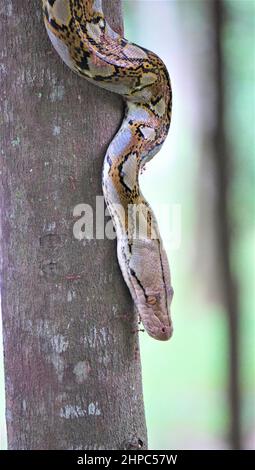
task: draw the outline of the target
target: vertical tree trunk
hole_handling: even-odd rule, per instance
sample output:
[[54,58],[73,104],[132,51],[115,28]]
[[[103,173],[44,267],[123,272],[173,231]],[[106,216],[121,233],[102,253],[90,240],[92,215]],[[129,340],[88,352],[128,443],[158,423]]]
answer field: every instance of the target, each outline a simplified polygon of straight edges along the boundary
[[[43,25],[40,1],[2,0],[0,9],[1,63],[1,241],[1,288],[5,364],[8,449],[116,449],[146,447],[146,433],[142,392],[140,363],[136,353],[138,338],[132,331],[135,324],[133,305],[117,264],[115,240],[97,239],[89,240],[78,241],[73,235],[73,208],[80,203],[91,204],[95,219],[96,195],[102,195],[101,182],[102,165],[106,148],[121,122],[124,105],[119,97],[97,88],[76,76],[63,64],[52,48]],[[106,0],[105,5],[110,23],[118,30],[122,29],[120,0]]]
[[217,190],[216,212],[218,216],[217,225],[217,230],[218,244],[221,263],[221,279],[223,287],[224,299],[225,306],[228,317],[229,337],[229,397],[231,418],[230,423],[230,443],[232,448],[237,450],[242,448],[241,435],[241,416],[239,362],[240,357],[239,338],[239,302],[238,287],[231,268],[231,257],[233,244],[233,240],[231,228],[231,215],[229,207],[230,195],[230,178],[231,162],[230,152],[227,144],[225,122],[225,107],[223,37],[225,5],[225,1],[213,0],[211,4],[213,28],[215,32],[215,59],[216,105],[215,109],[216,117],[216,125],[214,137],[214,160]]

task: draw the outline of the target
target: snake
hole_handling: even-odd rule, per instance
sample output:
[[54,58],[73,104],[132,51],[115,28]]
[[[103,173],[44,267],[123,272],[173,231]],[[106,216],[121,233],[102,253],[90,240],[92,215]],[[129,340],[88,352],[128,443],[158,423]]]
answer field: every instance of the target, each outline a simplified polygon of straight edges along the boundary
[[[111,28],[105,17],[101,0],[42,0],[43,17],[47,32],[52,44],[61,58],[70,69],[94,84],[122,96],[125,103],[125,112],[121,126],[110,143],[104,159],[102,175],[102,186],[104,198],[116,232],[117,242],[117,257],[124,280],[128,287],[140,319],[145,329],[150,336],[158,340],[169,340],[173,331],[170,308],[173,296],[173,291],[168,260],[163,244],[155,214],[141,192],[139,185],[139,176],[147,162],[157,154],[165,140],[170,126],[172,107],[172,90],[168,71],[163,61],[154,53],[129,41]],[[160,181],[155,181],[155,185],[160,185]]]

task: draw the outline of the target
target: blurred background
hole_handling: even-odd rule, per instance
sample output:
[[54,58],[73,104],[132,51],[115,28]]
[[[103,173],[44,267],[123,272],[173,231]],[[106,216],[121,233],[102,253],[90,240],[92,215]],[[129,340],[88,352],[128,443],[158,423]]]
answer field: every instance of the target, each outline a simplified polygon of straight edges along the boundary
[[[255,197],[254,123],[255,113],[255,0],[123,0],[125,35],[129,40],[154,51],[165,61],[171,76],[173,91],[173,114],[170,133],[162,150],[148,166],[141,178],[141,186],[146,197],[159,215],[159,223],[169,258],[175,295],[172,305],[174,336],[169,343],[160,343],[141,333],[141,347],[145,404],[150,449],[204,449],[255,448],[255,317],[254,283]],[[3,367],[0,363],[0,448],[5,448]],[[163,204],[165,209],[159,212],[156,208]]]
[[[142,334],[141,341],[145,405],[150,449],[204,449],[255,448],[255,304],[254,300],[255,282],[254,270],[255,226],[255,144],[254,139],[255,103],[255,2],[251,0],[124,0],[125,34],[127,38],[155,52],[165,61],[171,77],[173,92],[173,113],[170,133],[160,153],[149,163],[141,181],[143,192],[154,208],[161,204],[169,204],[170,226],[168,217],[158,219],[168,253],[175,293],[172,307],[174,334],[169,343],[159,343]],[[181,225],[181,237],[179,245],[170,235],[178,232],[178,219],[174,215],[175,206],[180,207]]]

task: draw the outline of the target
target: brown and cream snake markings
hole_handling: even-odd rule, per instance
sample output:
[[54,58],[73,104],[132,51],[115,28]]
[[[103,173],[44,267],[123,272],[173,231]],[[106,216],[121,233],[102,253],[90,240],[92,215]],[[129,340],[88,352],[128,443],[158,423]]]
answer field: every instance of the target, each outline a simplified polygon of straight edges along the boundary
[[142,167],[160,150],[169,130],[171,115],[171,88],[169,76],[165,65],[159,57],[147,50],[129,42],[111,29],[107,23],[102,9],[101,0],[42,0],[44,19],[48,34],[54,47],[63,60],[71,69],[91,82],[108,90],[122,95],[126,103],[126,112],[121,127],[110,144],[105,157],[103,169],[103,193],[117,233],[117,250],[119,265],[143,324],[149,335],[158,340],[166,340],[170,338],[173,329],[170,314],[170,306],[173,295],[170,278],[170,273],[166,253],[163,247],[156,219],[150,207],[139,190],[139,173]]

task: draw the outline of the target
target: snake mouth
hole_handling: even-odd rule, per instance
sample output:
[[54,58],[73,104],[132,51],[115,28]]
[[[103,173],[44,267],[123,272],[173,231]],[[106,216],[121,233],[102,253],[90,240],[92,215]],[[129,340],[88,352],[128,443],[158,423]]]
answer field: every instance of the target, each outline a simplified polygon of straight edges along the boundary
[[170,339],[173,333],[173,327],[171,326],[162,326],[158,331],[155,337],[154,335],[153,337],[161,341],[166,341]]
[[162,341],[166,341],[170,339],[173,333],[173,326],[171,325],[166,325],[168,326],[161,324],[163,325],[156,327],[158,328],[151,328],[151,326],[144,325],[148,334],[153,338]]

